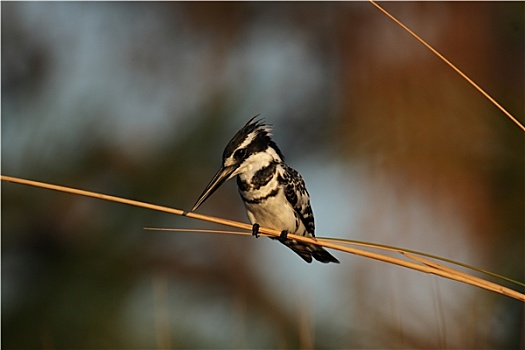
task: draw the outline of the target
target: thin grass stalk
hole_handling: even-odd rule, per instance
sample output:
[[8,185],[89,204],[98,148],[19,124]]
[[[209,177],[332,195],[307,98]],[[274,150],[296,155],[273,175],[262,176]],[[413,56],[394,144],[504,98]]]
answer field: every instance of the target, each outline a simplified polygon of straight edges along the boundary
[[520,123],[515,117],[502,106],[491,96],[486,92],[462,71],[429,44],[423,39],[411,30],[400,21],[379,5],[373,0],[369,0],[369,2],[393,21],[412,36],[451,68],[470,84],[509,118],[513,122],[525,132],[525,126]]
[[[333,243],[327,240],[319,240],[291,234],[287,237],[305,243],[310,243],[345,252],[377,260],[427,273],[436,275],[472,285],[508,296],[519,300],[525,302],[525,294],[489,281],[449,268],[419,257],[415,260],[421,263],[417,263],[342,245]],[[21,184],[90,197],[145,208],[200,220],[251,231],[252,225],[231,220],[194,213],[181,210],[108,195],[35,181],[2,175],[0,175],[2,181]],[[277,237],[282,233],[276,230],[269,229],[261,227],[259,233]],[[409,254],[411,259],[414,256],[408,252],[403,254]]]
[[[437,268],[441,266],[444,270],[445,267],[436,263],[429,260],[423,260],[423,258],[415,259],[414,256],[426,257],[442,261],[451,264],[459,266],[497,278],[520,286],[525,288],[525,283],[508,278],[504,276],[457,261],[426,253],[420,251],[392,246],[375,243],[371,243],[360,241],[344,239],[321,237],[316,237],[316,244],[321,245],[325,242],[336,242],[352,246],[359,246],[381,250],[392,252],[405,255],[406,257]],[[222,230],[201,229],[187,228],[169,228],[145,227],[144,230],[158,231],[181,232],[202,233],[225,234],[251,236],[251,233],[242,231]],[[432,262],[433,265],[429,263],[427,262]]]
[[345,239],[317,237],[318,242],[324,239],[331,241],[350,245],[367,247],[382,250],[403,254],[407,253],[411,253],[420,256],[438,260],[455,265],[459,266],[491,276],[520,286],[525,288],[525,283],[523,282],[517,281],[507,277],[479,268],[457,261],[450,259],[445,258],[431,254],[419,251],[382,244],[365,242],[361,241]]

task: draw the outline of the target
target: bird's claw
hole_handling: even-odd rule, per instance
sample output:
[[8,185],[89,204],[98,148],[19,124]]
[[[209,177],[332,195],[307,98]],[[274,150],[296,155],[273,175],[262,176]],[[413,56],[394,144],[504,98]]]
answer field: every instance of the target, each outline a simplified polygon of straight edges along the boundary
[[254,225],[253,223],[252,230],[252,236],[254,236],[256,238],[260,237],[259,236],[259,229],[260,225],[256,223]]

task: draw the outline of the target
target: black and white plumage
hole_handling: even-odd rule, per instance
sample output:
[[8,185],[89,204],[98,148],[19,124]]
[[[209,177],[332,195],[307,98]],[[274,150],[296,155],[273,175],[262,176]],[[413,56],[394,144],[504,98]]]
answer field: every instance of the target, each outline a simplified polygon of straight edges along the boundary
[[301,175],[285,163],[283,155],[271,137],[271,126],[253,118],[230,140],[223,153],[223,162],[222,166],[205,189],[191,211],[196,210],[209,196],[227,180],[237,175],[238,189],[246,208],[248,217],[253,225],[253,232],[256,237],[259,226],[278,230],[282,233],[278,240],[291,249],[309,263],[314,259],[324,263],[334,262],[339,263],[337,259],[321,247],[313,244],[304,244],[292,239],[286,238],[288,233],[310,237],[315,237],[315,227],[313,214],[308,193]]

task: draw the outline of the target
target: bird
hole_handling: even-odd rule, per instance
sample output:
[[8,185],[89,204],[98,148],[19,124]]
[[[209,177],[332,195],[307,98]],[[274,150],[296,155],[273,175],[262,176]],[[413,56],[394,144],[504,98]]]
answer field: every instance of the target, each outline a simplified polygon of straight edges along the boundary
[[311,263],[313,258],[322,263],[340,263],[337,259],[319,245],[303,243],[287,237],[289,233],[315,239],[315,226],[313,213],[310,202],[310,197],[302,177],[298,172],[285,163],[283,154],[272,138],[272,126],[266,123],[256,115],[252,118],[234,135],[225,148],[222,155],[222,165],[199,197],[191,211],[195,211],[226,181],[236,176],[238,190],[245,207],[249,219],[252,224],[252,235],[258,237],[259,226],[280,231],[280,236],[271,238],[279,241],[296,253],[307,262]]

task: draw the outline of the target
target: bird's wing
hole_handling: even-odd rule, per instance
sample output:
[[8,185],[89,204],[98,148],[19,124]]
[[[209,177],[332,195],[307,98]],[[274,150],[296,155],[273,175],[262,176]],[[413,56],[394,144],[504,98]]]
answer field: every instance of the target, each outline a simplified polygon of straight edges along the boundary
[[283,163],[282,162],[283,172],[282,170],[280,179],[284,187],[284,195],[295,211],[296,214],[300,219],[306,229],[307,233],[314,237],[315,227],[313,213],[310,204],[309,194],[308,193],[301,175],[292,168]]

